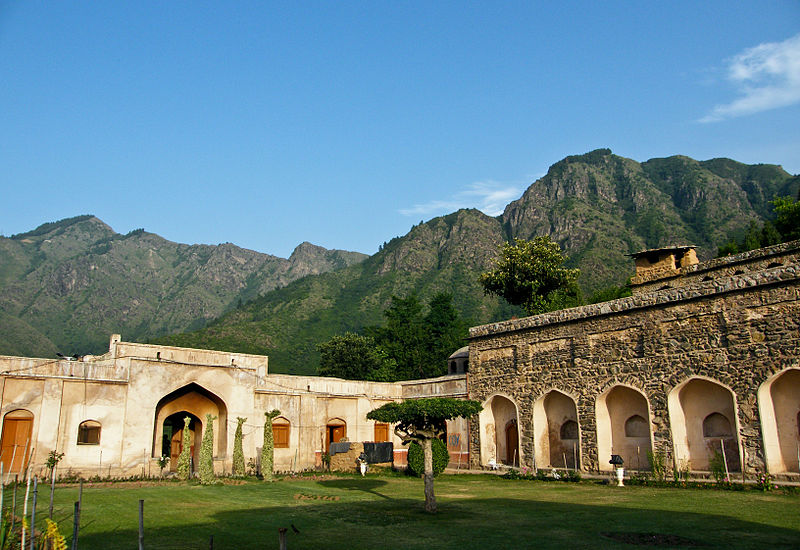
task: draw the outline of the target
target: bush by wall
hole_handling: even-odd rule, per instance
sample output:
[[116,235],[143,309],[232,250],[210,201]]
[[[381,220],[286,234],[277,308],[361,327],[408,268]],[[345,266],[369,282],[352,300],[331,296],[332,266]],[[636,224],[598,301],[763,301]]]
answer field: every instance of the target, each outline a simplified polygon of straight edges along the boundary
[[265,422],[263,435],[264,439],[261,458],[261,467],[262,479],[265,481],[272,481],[273,477],[274,451],[274,439],[272,427],[272,422],[274,418],[280,415],[280,411],[276,409],[269,412],[265,412]]
[[185,480],[189,479],[192,467],[191,460],[191,433],[189,429],[189,424],[192,419],[188,416],[184,418],[184,423],[182,443],[182,450],[177,463],[177,474],[180,479]]
[[[439,439],[432,439],[433,468],[434,477],[444,471],[449,461],[449,455],[445,443]],[[424,473],[424,455],[422,447],[417,442],[413,442],[409,445],[408,454],[408,467],[415,475],[420,476]]]
[[216,479],[213,462],[213,422],[217,417],[210,414],[206,414],[206,424],[200,449],[199,466],[199,472],[201,484],[206,485],[214,483]]
[[243,424],[248,419],[241,417],[237,417],[237,427],[235,432],[233,456],[233,475],[237,477],[243,477],[245,474],[245,462],[242,445],[243,437]]

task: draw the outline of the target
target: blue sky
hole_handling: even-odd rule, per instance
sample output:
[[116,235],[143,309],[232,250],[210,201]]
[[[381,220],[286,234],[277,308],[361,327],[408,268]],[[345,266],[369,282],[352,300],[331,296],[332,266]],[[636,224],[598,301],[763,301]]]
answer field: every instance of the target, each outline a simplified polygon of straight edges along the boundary
[[604,147],[639,161],[681,153],[701,160],[723,156],[748,163],[773,163],[800,174],[800,5],[797,1],[743,2],[150,2],[45,2],[0,0],[0,234],[11,235],[66,217],[92,212],[121,233],[140,227],[177,242],[217,244],[224,241],[286,258],[300,241],[374,254],[380,244],[408,231],[413,224],[466,206],[495,215],[560,158]]

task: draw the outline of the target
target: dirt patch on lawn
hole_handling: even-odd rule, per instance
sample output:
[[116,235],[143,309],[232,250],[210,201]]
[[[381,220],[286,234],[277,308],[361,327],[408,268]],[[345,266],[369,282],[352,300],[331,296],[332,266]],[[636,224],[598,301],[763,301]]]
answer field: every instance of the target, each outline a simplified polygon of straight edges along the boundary
[[653,533],[625,532],[605,532],[600,535],[615,541],[633,545],[657,547],[659,546],[682,547],[700,547],[705,545],[697,541],[676,535]]

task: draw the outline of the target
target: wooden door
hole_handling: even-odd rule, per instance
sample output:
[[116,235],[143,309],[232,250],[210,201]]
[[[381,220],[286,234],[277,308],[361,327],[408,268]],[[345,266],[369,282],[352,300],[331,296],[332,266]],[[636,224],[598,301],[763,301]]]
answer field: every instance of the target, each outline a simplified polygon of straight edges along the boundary
[[514,465],[518,464],[519,459],[518,436],[517,421],[510,421],[506,427],[506,463],[509,464]]
[[[179,458],[183,448],[183,428],[173,434],[170,445],[170,471],[176,471]],[[190,440],[192,444],[190,450],[190,454],[194,460],[194,432],[190,429]]]
[[346,426],[342,425],[327,425],[328,436],[326,446],[326,452],[330,453],[330,443],[334,443],[338,442],[345,437],[346,433]]
[[374,428],[374,442],[389,442],[389,425],[385,423],[375,423]]
[[3,424],[0,460],[3,463],[5,472],[22,472],[26,463],[29,459],[28,455],[30,451],[30,440],[32,432],[33,418],[10,418],[7,416]]

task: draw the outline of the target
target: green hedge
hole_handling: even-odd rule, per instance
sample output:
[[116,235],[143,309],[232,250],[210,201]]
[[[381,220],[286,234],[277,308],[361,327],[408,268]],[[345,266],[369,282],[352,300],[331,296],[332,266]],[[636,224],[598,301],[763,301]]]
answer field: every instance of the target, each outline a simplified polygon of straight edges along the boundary
[[[433,465],[434,477],[444,471],[449,461],[449,455],[445,443],[441,440],[435,438],[432,442]],[[408,467],[415,475],[420,476],[424,473],[424,455],[422,447],[417,442],[413,442],[409,445],[408,454]]]

